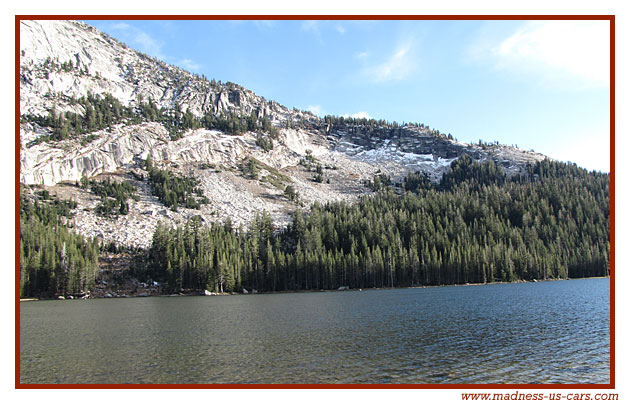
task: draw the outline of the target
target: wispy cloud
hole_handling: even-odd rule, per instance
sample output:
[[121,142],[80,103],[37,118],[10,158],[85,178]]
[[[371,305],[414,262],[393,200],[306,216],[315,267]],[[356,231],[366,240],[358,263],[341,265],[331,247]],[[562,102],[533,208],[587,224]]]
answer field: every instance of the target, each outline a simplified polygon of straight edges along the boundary
[[203,67],[199,64],[189,59],[183,59],[176,63],[179,66],[187,70],[194,71],[198,71]]
[[487,41],[484,46],[475,46],[473,53],[477,60],[491,63],[496,69],[523,74],[534,75],[548,83],[569,83],[573,86],[598,87],[607,87],[609,83],[609,23],[605,21],[532,21],[524,24],[508,36],[494,41]]
[[313,34],[320,42],[323,40],[323,34],[332,30],[336,31],[338,34],[343,35],[347,32],[345,26],[340,23],[336,23],[328,21],[307,20],[302,22],[300,26],[300,29],[305,32]]
[[272,20],[254,20],[253,23],[257,28],[262,29],[270,29],[275,27],[276,23],[276,21]]
[[[412,53],[414,42],[409,40],[398,45],[386,59],[365,67],[362,74],[372,81],[378,83],[392,81],[399,81],[409,76],[413,72],[416,67],[416,62],[414,57],[412,57]],[[362,56],[364,59],[368,54],[361,53],[356,56]]]
[[150,55],[160,59],[166,59],[162,49],[164,44],[144,31],[127,23],[121,22],[112,24],[111,28],[120,32],[120,37],[129,45],[144,53],[150,54]]
[[314,33],[318,35],[320,34],[319,27],[319,22],[314,20],[310,20],[306,21],[303,21],[301,25],[301,29],[304,31],[310,32]]
[[142,52],[150,54],[160,59],[165,59],[162,49],[162,43],[143,31],[138,31],[134,38],[134,42],[138,44]]
[[320,30],[320,23],[319,21],[311,20],[307,20],[309,21],[304,21],[302,22],[300,27],[302,31],[312,34],[322,46],[324,43],[321,31]]
[[346,118],[350,118],[360,119],[364,118],[366,119],[370,119],[372,118],[368,113],[364,111],[362,111],[352,114],[344,114],[343,117]]
[[321,106],[319,105],[309,105],[307,108],[307,110],[318,116],[322,116],[323,112],[323,110]]
[[120,30],[122,31],[130,29],[131,27],[130,25],[124,22],[119,22],[112,24],[112,26],[111,27],[116,30]]
[[[192,60],[187,58],[173,61],[174,58],[168,56],[163,52],[164,43],[155,38],[146,32],[130,24],[123,22],[118,22],[111,25],[111,29],[118,31],[121,39],[134,48],[142,52],[190,71],[199,71],[202,66]],[[161,29],[169,29],[169,25],[164,25]]]

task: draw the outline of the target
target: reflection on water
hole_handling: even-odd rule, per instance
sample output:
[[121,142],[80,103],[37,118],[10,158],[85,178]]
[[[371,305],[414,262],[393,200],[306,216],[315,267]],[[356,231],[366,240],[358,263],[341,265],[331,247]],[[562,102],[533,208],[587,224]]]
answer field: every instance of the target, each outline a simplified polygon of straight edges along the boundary
[[409,289],[214,297],[176,297],[26,302],[21,303],[20,358],[21,383],[413,383],[610,383],[609,279],[588,279],[552,282]]

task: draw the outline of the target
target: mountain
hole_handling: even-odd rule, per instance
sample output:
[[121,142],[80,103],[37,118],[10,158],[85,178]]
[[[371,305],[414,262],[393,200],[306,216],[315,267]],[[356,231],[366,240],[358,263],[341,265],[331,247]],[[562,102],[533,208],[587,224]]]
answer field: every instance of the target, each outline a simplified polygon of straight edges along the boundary
[[[21,21],[20,32],[20,160],[20,179],[27,192],[34,193],[41,188],[64,199],[74,199],[79,206],[71,224],[81,234],[122,245],[147,247],[159,222],[176,225],[195,215],[208,222],[230,218],[234,226],[247,226],[258,211],[268,211],[277,227],[290,222],[290,214],[300,207],[307,209],[314,202],[341,201],[355,202],[360,196],[374,192],[376,179],[400,183],[409,172],[420,172],[436,183],[456,160],[465,154],[480,162],[493,161],[510,176],[525,172],[527,165],[546,158],[540,154],[498,144],[466,144],[421,124],[401,124],[377,120],[318,117],[308,112],[280,105],[234,83],[209,80],[133,50],[102,32],[80,21]],[[100,181],[131,184],[135,189],[134,198],[121,202],[120,213],[111,209],[111,195],[98,195]],[[151,160],[152,173],[147,166],[147,160]]]

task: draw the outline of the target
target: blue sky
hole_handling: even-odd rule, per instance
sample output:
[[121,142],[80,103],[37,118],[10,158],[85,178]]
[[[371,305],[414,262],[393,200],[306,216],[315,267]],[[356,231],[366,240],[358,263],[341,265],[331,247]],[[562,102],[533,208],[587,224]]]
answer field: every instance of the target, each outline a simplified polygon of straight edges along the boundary
[[609,114],[609,23],[605,21],[85,21],[137,50],[209,78],[235,82],[283,105],[312,111],[318,115],[347,115],[401,122],[420,122],[467,142],[494,141],[540,152],[557,159],[575,162],[582,167],[608,172],[610,167]]

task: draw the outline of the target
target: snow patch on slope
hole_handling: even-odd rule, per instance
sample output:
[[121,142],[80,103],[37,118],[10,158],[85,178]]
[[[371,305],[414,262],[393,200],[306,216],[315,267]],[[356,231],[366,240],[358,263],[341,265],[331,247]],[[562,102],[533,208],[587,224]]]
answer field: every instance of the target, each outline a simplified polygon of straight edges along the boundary
[[[389,140],[386,140],[381,148],[361,151],[350,157],[352,158],[361,161],[376,165],[386,162],[391,162],[406,167],[411,170],[416,169],[439,171],[447,169],[456,158],[452,158],[448,159],[439,157],[432,154],[418,154],[410,152],[404,152],[400,150],[394,145],[389,145]],[[361,147],[356,145],[349,147],[355,150],[361,149]]]

